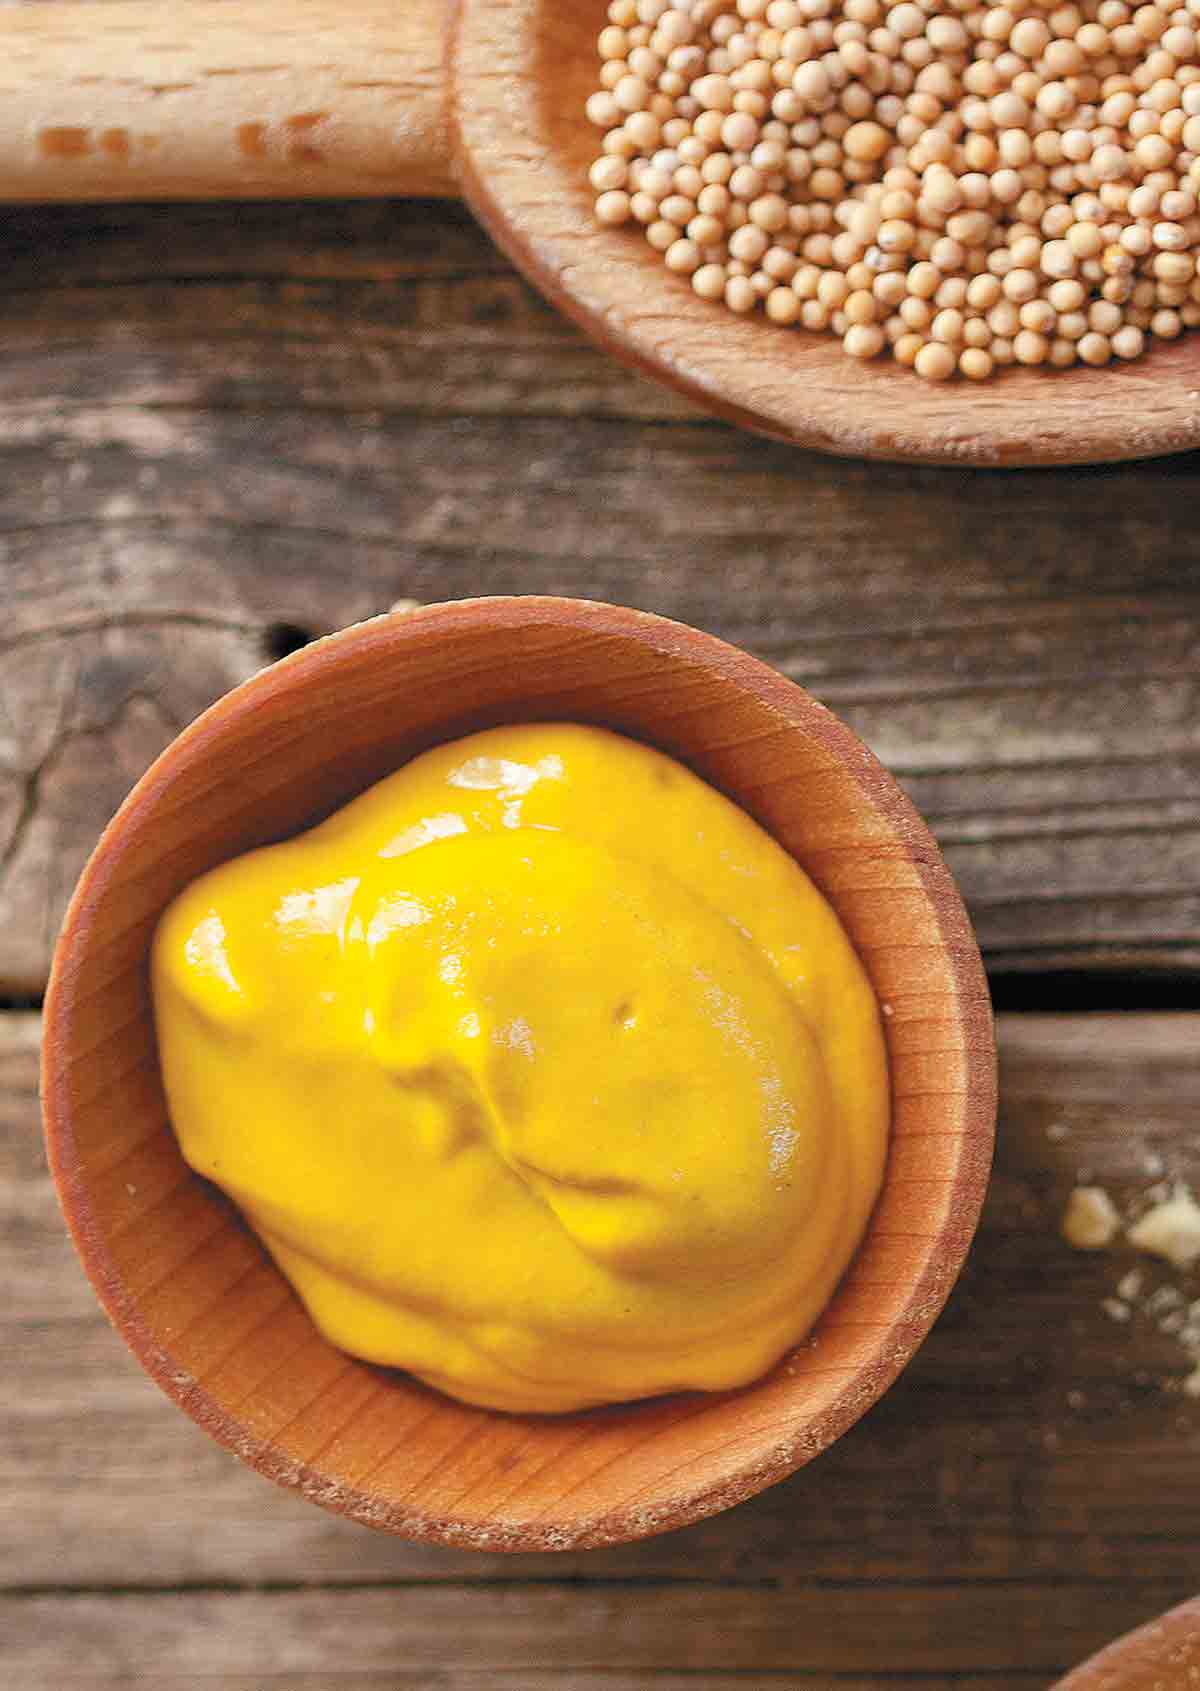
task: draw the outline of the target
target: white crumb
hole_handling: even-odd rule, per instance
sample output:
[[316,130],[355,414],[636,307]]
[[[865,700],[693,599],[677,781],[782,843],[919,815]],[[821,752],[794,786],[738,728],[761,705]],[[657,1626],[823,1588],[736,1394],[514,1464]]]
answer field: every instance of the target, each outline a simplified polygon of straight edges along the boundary
[[1166,1259],[1176,1268],[1187,1269],[1200,1257],[1200,1211],[1186,1185],[1176,1185],[1170,1196],[1159,1202],[1127,1230],[1127,1239],[1137,1248]]
[[1174,1286],[1164,1285],[1159,1287],[1146,1298],[1143,1307],[1146,1313],[1152,1317],[1158,1316],[1168,1311],[1177,1310],[1185,1301],[1183,1294]]
[[1107,1192],[1102,1187],[1081,1185],[1074,1188],[1068,1199],[1061,1223],[1062,1236],[1074,1247],[1080,1249],[1099,1249],[1111,1243],[1120,1228],[1120,1216]]

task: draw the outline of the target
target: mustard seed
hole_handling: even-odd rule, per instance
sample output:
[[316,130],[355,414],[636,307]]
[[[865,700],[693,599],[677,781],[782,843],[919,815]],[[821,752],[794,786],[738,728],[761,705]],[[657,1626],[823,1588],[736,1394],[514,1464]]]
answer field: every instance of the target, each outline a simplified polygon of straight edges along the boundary
[[928,380],[938,381],[949,379],[955,371],[957,361],[951,348],[939,342],[931,341],[925,343],[917,353],[914,360],[914,367],[918,375]]

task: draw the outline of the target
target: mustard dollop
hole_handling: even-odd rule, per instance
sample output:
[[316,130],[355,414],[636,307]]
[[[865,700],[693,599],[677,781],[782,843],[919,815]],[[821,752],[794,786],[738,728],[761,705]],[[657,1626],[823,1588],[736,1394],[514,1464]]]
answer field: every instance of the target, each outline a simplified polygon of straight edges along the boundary
[[554,724],[498,728],[428,751],[304,835],[228,862],[187,887],[161,919],[152,954],[156,1026],[169,1109],[186,1160],[236,1201],[326,1336],[351,1354],[403,1368],[464,1401],[512,1411],[556,1411],[684,1389],[723,1390],[757,1378],[812,1326],[854,1253],[880,1185],[888,1130],[888,1081],[877,1007],[861,965],[833,912],[793,860],[743,812],[677,762],[648,747],[594,727]]

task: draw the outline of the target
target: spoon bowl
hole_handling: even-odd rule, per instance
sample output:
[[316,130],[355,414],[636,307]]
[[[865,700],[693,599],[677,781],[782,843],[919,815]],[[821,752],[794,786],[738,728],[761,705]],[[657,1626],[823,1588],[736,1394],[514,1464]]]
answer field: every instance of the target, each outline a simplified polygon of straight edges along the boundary
[[[218,702],[172,744],[137,785],[102,838],[73,897],[56,954],[46,1008],[43,1096],[51,1168],[84,1265],[110,1317],[146,1369],[180,1407],[260,1472],[358,1521],[421,1539],[493,1549],[576,1548],[636,1538],[703,1517],[753,1494],[823,1451],[879,1397],[918,1347],[954,1281],[974,1230],[988,1172],[994,1111],[994,1056],[986,982],[963,906],[929,834],[892,779],[844,726],[794,684],[718,639],[642,613],[579,601],[531,598],[470,601],[384,617],[325,639],[266,670]],[[680,1395],[562,1416],[503,1415],[456,1403],[396,1372],[354,1361],[328,1344],[232,1206],[184,1164],[166,1115],[147,982],[147,952],[159,914],[192,878],[234,855],[302,830],[426,747],[498,722],[549,719],[595,722],[647,741],[683,760],[761,821],[821,886],[857,946],[882,1005],[894,1093],[886,1182],[862,1246],[817,1327],[761,1381],[734,1393]]]
[[729,422],[809,448],[861,457],[1002,466],[1063,464],[1145,457],[1200,445],[1200,333],[1159,345],[1135,364],[1056,371],[1012,368],[986,383],[931,383],[889,360],[865,362],[847,357],[836,337],[777,327],[758,313],[744,318],[696,297],[687,280],[671,273],[636,231],[597,225],[586,171],[600,149],[600,135],[583,114],[584,101],[597,85],[596,36],[607,14],[602,0],[453,0],[448,55],[449,115],[454,166],[466,200],[499,246],[554,303],[616,357],[669,384]]

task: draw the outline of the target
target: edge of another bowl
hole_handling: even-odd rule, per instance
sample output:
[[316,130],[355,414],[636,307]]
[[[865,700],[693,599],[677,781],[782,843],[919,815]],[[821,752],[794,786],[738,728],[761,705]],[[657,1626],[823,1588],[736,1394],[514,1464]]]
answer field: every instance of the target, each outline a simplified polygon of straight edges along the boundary
[[1200,1597],[1185,1602],[1111,1643],[1058,1681],[1051,1691],[1193,1691],[1200,1682]]

